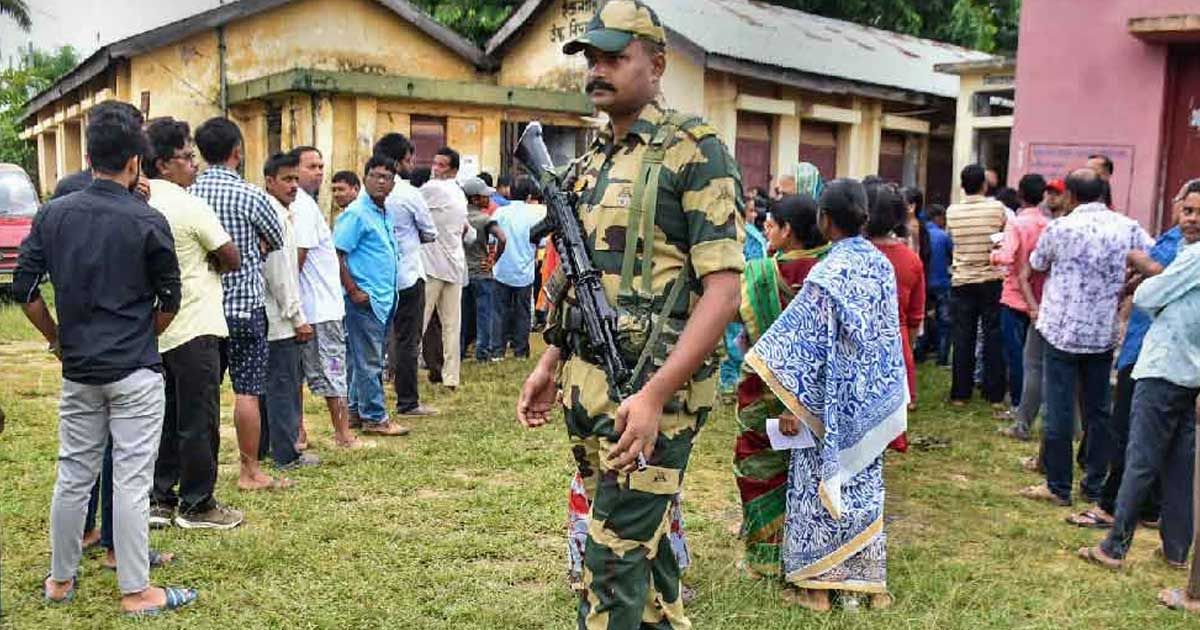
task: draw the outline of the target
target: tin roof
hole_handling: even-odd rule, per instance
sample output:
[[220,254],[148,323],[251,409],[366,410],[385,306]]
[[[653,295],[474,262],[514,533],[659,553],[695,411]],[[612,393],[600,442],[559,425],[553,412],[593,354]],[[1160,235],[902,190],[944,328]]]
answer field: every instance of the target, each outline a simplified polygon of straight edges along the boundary
[[[641,0],[653,7],[668,30],[688,40],[710,56],[815,75],[954,99],[958,93],[958,77],[934,71],[934,65],[989,59],[990,55],[961,47],[828,18],[754,0]],[[489,56],[506,46],[523,25],[551,0],[526,0],[486,47]]]

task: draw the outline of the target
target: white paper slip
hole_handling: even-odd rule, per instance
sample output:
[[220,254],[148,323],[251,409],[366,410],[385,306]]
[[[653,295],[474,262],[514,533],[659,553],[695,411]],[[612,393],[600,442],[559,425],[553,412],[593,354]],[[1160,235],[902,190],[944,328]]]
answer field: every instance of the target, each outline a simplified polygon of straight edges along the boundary
[[807,425],[801,422],[799,432],[793,436],[784,435],[780,431],[780,418],[767,418],[766,423],[766,430],[773,450],[783,450],[802,449],[815,447],[814,437]]

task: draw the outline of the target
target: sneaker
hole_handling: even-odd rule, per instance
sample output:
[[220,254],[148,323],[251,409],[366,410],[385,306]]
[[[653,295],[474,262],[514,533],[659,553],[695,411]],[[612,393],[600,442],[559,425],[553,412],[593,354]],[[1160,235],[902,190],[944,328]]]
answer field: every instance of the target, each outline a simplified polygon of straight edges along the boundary
[[362,422],[361,418],[356,411],[349,411],[349,428],[354,429],[362,429]]
[[210,529],[227,530],[236,527],[242,523],[244,519],[243,512],[223,506],[215,504],[212,508],[203,512],[188,514],[180,513],[175,518],[175,524],[184,529]]
[[434,416],[438,414],[437,410],[426,405],[418,404],[417,406],[403,411],[397,409],[397,414],[403,416],[417,417],[430,416]]
[[308,453],[303,453],[294,460],[283,466],[278,467],[279,470],[292,470],[302,468],[317,467],[320,463],[320,458],[314,454]]
[[149,526],[154,529],[170,527],[175,517],[175,510],[173,507],[161,505],[151,505],[149,512]]

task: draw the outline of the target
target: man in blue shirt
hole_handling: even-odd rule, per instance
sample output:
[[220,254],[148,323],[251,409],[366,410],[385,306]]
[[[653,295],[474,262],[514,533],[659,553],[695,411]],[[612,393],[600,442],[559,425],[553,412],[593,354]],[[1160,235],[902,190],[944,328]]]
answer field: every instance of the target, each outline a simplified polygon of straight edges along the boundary
[[405,435],[409,430],[389,421],[382,383],[386,334],[395,304],[398,268],[398,249],[393,224],[385,208],[385,201],[395,184],[396,167],[393,160],[377,155],[368,160],[364,169],[364,194],[349,205],[336,221],[333,238],[339,260],[341,280],[346,296],[344,327],[347,341],[348,369],[348,404],[352,421],[360,419],[363,432],[381,435]]
[[530,242],[530,231],[545,215],[546,209],[541,203],[540,195],[530,178],[522,177],[514,182],[512,203],[497,210],[494,219],[506,238],[506,244],[493,269],[496,285],[494,300],[496,317],[491,356],[495,360],[503,358],[510,344],[517,359],[529,356],[530,309],[537,245]]
[[917,350],[918,360],[922,360],[931,351],[937,351],[937,365],[948,367],[951,342],[950,327],[950,263],[952,259],[953,246],[950,236],[945,230],[946,213],[945,208],[939,205],[930,205],[925,213],[927,218],[926,225],[930,243],[930,254],[926,269],[927,291],[925,333],[922,337]]

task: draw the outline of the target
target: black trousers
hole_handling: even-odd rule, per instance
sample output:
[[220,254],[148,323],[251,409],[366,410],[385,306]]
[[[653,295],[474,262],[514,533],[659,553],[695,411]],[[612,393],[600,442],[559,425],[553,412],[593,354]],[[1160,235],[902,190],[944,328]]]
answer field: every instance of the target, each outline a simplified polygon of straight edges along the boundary
[[[1114,514],[1117,508],[1117,499],[1125,468],[1125,458],[1129,437],[1132,400],[1136,381],[1130,376],[1135,365],[1129,365],[1118,370],[1116,386],[1114,392],[1112,415],[1110,416],[1111,432],[1114,442],[1106,478],[1102,487],[1099,506],[1110,514]],[[1152,521],[1157,520],[1161,501],[1161,478],[1150,490],[1146,500],[1140,508],[1139,515],[1141,520]]]
[[397,399],[397,410],[402,412],[411,410],[419,405],[418,379],[418,351],[421,343],[425,295],[424,280],[418,280],[413,286],[398,292],[392,325],[393,349],[391,356],[392,364],[393,384]]
[[1006,372],[1002,354],[1001,333],[999,319],[1002,282],[998,280],[951,287],[951,312],[953,335],[953,351],[951,400],[970,400],[973,391],[976,360],[975,352],[978,326],[982,321],[984,376],[983,391],[987,400],[992,403],[1001,403],[1004,398],[1006,382]]
[[217,477],[217,457],[219,446],[220,385],[221,381],[219,339],[214,336],[201,336],[162,354],[164,367],[166,404],[163,430],[154,472],[152,503],[168,507],[178,506],[181,513],[203,512],[213,507],[213,493]]

